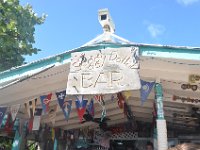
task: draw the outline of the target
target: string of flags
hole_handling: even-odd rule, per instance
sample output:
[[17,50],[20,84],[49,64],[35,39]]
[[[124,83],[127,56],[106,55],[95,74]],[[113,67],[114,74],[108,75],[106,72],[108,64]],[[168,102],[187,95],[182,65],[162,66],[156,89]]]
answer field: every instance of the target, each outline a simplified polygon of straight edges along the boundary
[[[18,146],[21,140],[21,136],[24,131],[24,126],[26,127],[25,131],[29,133],[33,131],[39,131],[41,127],[40,125],[41,117],[44,114],[46,114],[54,127],[56,118],[56,114],[59,106],[64,114],[66,121],[68,121],[71,113],[73,100],[71,99],[67,99],[67,95],[65,90],[55,93],[57,98],[58,105],[49,105],[52,100],[52,93],[45,95],[40,96],[40,100],[43,107],[38,107],[37,103],[39,102],[39,97],[24,103],[25,108],[29,117],[29,119],[25,124],[25,120],[16,117],[18,112],[20,108],[20,104],[14,105],[9,107],[5,106],[0,107],[0,124],[1,128],[4,128],[7,133],[11,132],[15,126],[18,126],[15,134],[15,138],[13,144],[13,149],[18,149]],[[101,121],[103,121],[106,116],[106,109],[104,97],[103,95],[94,95],[94,97],[89,100],[83,95],[78,95],[80,96],[75,96],[75,104],[80,122],[84,121],[83,120],[83,116],[86,111],[94,118],[95,113],[94,104],[94,100],[97,101],[102,108]],[[133,95],[130,91],[123,92],[117,93],[117,97],[111,94],[111,101],[113,101],[117,98],[118,105],[121,110],[123,108],[124,114],[128,115],[128,112],[126,100]],[[156,82],[149,82],[141,80],[142,86],[140,93],[141,93],[141,103],[144,103],[148,97],[155,83]],[[54,142],[54,150],[57,146],[57,139],[55,135],[55,131],[52,127],[52,138]]]
[[[29,124],[29,130],[38,130],[40,125],[40,122],[42,114],[48,114],[48,116],[53,125],[55,124],[56,114],[58,108],[57,105],[50,106],[50,104],[52,97],[52,93],[48,93],[50,94],[40,96],[41,104],[42,104],[42,108],[37,108],[38,98],[36,98],[32,100],[25,103],[24,104],[26,110],[30,119]],[[91,99],[89,104],[87,106],[88,100],[82,95],[78,95],[80,96],[75,96],[76,100],[75,99],[75,104],[80,122],[82,122],[86,109],[87,109],[89,113],[93,116],[94,116],[94,100],[95,100],[101,105],[102,109],[101,121],[106,115],[106,109],[105,105],[104,96],[102,95],[96,95]],[[65,89],[64,91],[56,92],[57,100],[60,107],[64,115],[66,120],[68,121],[72,108],[72,99],[66,99],[67,95]],[[141,103],[143,104],[147,99],[155,83],[156,82],[149,82],[142,80],[141,79],[141,83],[142,87],[140,91],[141,95]],[[130,91],[127,91],[123,92],[117,93],[118,105],[120,109],[124,109],[124,106],[125,100],[132,96]],[[8,123],[10,122],[14,123],[17,114],[20,108],[20,104],[16,105],[14,105],[10,107],[10,113],[8,118],[12,121],[7,122],[8,129],[11,125]],[[1,124],[3,119],[6,113],[7,107],[0,107],[0,126]],[[113,101],[115,97],[111,94],[111,100]]]

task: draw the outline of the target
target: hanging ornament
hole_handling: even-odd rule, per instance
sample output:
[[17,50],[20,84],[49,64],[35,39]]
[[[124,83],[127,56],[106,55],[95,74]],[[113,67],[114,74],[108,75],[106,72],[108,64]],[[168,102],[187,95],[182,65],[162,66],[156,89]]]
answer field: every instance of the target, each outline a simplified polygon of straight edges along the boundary
[[125,99],[121,92],[119,93],[117,93],[118,103],[119,108],[123,109],[124,107]]

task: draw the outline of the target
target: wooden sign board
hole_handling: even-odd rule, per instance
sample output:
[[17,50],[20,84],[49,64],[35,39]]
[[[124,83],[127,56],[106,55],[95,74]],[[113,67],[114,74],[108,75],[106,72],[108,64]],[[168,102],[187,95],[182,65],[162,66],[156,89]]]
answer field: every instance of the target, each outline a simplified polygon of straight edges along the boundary
[[91,51],[81,52],[72,53],[72,56],[70,68],[70,72],[68,76],[68,80],[66,92],[68,95],[91,94],[105,94],[116,93],[122,91],[132,90],[136,90],[140,89],[140,80],[138,72],[139,65],[138,58],[138,47],[124,47],[122,48],[109,48],[101,50],[95,50]]

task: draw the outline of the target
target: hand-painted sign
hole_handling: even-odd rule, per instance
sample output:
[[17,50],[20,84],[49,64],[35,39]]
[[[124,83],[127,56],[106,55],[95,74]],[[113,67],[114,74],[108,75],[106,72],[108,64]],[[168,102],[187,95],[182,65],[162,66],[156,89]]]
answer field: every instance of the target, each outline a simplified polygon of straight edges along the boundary
[[136,90],[140,89],[140,81],[138,73],[139,64],[138,55],[138,47],[125,47],[123,48],[110,48],[102,50],[97,50],[84,52],[80,52],[72,53],[72,57],[69,76],[68,75],[68,80],[66,93],[69,95],[86,94],[97,94],[116,93],[121,91]]
[[195,74],[191,74],[190,76],[189,74],[189,81],[190,83],[194,83],[198,82],[199,84],[200,80],[200,75]]

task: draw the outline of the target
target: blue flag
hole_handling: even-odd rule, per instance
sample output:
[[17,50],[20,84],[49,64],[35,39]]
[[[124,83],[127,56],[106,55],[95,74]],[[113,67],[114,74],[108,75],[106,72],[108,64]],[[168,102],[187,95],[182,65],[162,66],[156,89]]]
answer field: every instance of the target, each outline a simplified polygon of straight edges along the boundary
[[50,94],[46,95],[40,96],[42,107],[45,114],[49,111],[49,105],[51,100],[52,94],[51,92]]
[[86,100],[85,101],[84,96],[79,96],[81,97],[76,96],[76,100],[77,99],[75,102],[78,114],[80,122],[82,122],[83,116],[85,112],[88,100]]
[[66,91],[64,90],[65,91],[57,92],[56,94],[60,108],[64,107],[63,106],[66,95]]
[[3,118],[4,118],[7,108],[8,107],[0,107],[0,126],[1,126]]
[[142,80],[141,79],[141,84],[140,95],[142,104],[146,101],[155,83],[156,82],[149,82]]
[[59,105],[63,112],[66,120],[68,120],[70,115],[72,104],[72,100],[65,100],[66,95],[66,91],[60,91],[62,92],[58,92],[56,93]]
[[12,150],[20,150],[21,138],[17,129],[15,135],[14,140],[12,146]]

